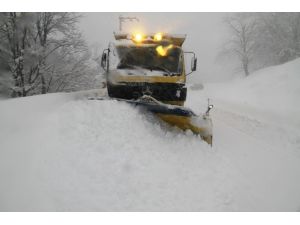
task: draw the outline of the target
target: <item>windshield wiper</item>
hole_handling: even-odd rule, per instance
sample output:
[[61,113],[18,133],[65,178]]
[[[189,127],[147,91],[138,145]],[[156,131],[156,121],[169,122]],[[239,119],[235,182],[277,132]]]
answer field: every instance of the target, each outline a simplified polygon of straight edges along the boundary
[[136,66],[130,64],[124,63],[122,63],[118,65],[117,68],[120,69],[132,69]]
[[150,71],[154,70],[158,70],[161,71],[166,72],[168,76],[172,76],[176,74],[171,72],[168,69],[163,66],[159,65],[152,66],[150,65],[143,65],[139,66],[126,63],[122,63],[120,64],[119,64],[117,68],[120,69],[137,69],[139,70],[144,68],[145,69],[152,70]]
[[157,65],[155,66],[147,66],[144,68],[151,70],[151,71],[154,70],[159,70],[165,72],[169,73],[167,74],[171,76],[172,76],[172,74],[169,70],[162,66]]
[[120,65],[116,68],[121,69],[128,69],[137,70],[141,72],[145,75],[146,75],[146,74],[143,67],[138,66],[130,64],[125,63]]

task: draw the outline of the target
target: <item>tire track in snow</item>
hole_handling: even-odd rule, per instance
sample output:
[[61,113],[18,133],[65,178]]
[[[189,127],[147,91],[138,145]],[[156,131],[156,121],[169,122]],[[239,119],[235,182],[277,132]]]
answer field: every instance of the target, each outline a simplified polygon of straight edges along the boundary
[[[299,157],[295,157],[297,152],[297,146],[289,142],[290,136],[287,138],[283,137],[284,130],[265,122],[250,118],[247,111],[247,116],[240,113],[234,113],[226,109],[220,108],[216,108],[212,114],[214,124],[215,144],[223,153],[223,157],[227,159],[229,164],[233,165],[237,171],[234,178],[236,192],[233,196],[239,209],[261,211],[272,210],[276,211],[285,210],[295,211],[299,208],[300,202],[296,200],[300,198],[297,189],[300,188],[300,184],[297,180],[300,171],[299,162]],[[288,132],[286,135],[292,135]]]

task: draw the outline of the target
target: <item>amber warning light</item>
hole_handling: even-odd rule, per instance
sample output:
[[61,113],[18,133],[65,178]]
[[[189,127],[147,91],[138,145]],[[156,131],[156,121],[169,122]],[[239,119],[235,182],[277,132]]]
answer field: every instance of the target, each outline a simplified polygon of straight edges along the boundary
[[152,36],[147,36],[141,33],[137,33],[133,34],[131,39],[135,42],[140,43],[144,41],[148,41],[151,40],[157,42],[162,41],[163,39],[163,34],[159,32]]

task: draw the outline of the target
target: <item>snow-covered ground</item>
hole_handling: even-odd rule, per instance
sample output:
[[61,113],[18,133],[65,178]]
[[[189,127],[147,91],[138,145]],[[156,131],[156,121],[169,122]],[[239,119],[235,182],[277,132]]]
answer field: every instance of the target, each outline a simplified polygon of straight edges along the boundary
[[197,112],[205,111],[207,97],[210,97],[214,107],[211,114],[214,122],[214,144],[212,148],[189,132],[183,132],[159,122],[152,115],[123,102],[86,100],[87,96],[93,95],[94,91],[68,94],[62,93],[0,101],[0,211],[300,211],[300,106],[297,100],[300,96],[300,59],[287,64],[262,70],[245,79],[229,83],[206,84],[202,90],[189,90],[187,105]]

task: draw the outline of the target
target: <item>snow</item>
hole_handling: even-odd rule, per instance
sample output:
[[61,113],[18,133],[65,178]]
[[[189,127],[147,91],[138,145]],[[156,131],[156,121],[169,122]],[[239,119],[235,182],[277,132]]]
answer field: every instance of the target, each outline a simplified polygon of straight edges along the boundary
[[85,100],[90,96],[104,95],[98,90],[85,91],[74,93],[59,93],[0,101],[0,211],[300,211],[300,157],[299,106],[295,103],[299,96],[299,75],[300,59],[287,64],[262,70],[243,80],[238,80],[232,83],[205,84],[203,89],[189,90],[187,105],[198,113],[206,111],[206,98],[210,97],[214,107],[211,111],[214,127],[214,142],[212,148],[190,132],[184,132],[160,122],[152,115],[126,103],[112,100]]
[[214,99],[222,100],[222,104],[225,101],[227,106],[234,107],[233,105],[238,105],[239,108],[244,108],[241,110],[247,111],[246,108],[255,108],[256,110],[263,111],[265,115],[274,114],[283,119],[286,124],[288,122],[292,125],[300,126],[300,104],[296,104],[299,102],[300,90],[300,78],[299,74],[300,68],[300,58],[299,58],[291,62],[278,66],[269,67],[258,71],[243,79],[237,79],[233,82],[211,84],[206,86],[204,91],[207,97]]

